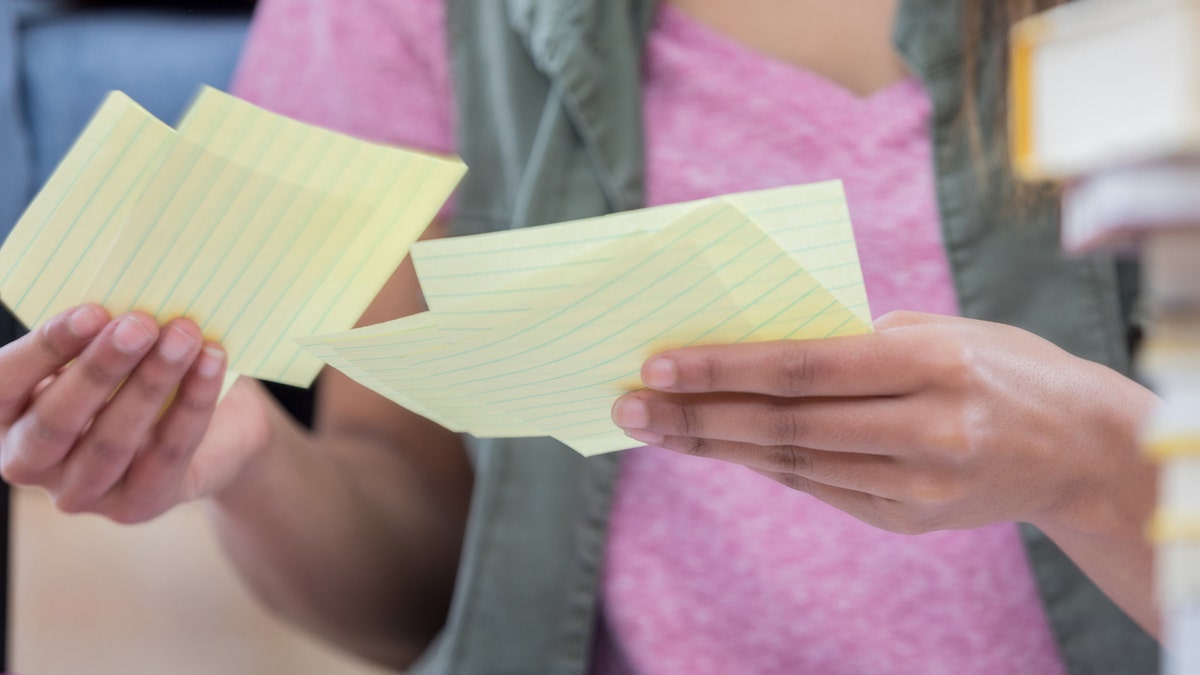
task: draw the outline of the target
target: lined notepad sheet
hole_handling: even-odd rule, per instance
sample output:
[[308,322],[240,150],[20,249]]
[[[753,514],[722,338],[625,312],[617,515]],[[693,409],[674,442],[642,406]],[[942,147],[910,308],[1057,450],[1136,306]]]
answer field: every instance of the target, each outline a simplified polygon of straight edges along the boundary
[[0,251],[0,298],[30,327],[73,305],[94,300],[115,314],[137,308],[163,321],[187,315],[228,351],[231,371],[300,386],[312,384],[322,361],[304,352],[292,338],[343,329],[353,324],[408,251],[466,170],[460,161],[361,141],[279,116],[207,87],[199,94],[176,131],[159,122],[122,93],[111,94]]
[[[631,236],[653,232],[666,226],[687,212],[713,202],[713,198],[618,213],[561,224],[471,236],[422,241],[413,246],[412,255],[429,309],[438,313],[440,329],[449,332],[481,330],[478,304],[485,296],[490,318],[497,320],[528,307],[542,293],[552,293],[592,274],[597,267],[628,248]],[[745,212],[771,238],[867,324],[871,321],[848,209],[840,180],[732,194],[720,198]]]
[[399,322],[309,339],[303,342],[323,359],[365,385],[448,428],[481,436],[553,436],[586,456],[637,445],[610,422],[610,408],[617,396],[640,387],[640,364],[653,353],[679,346],[838,336],[870,331],[869,312],[840,183],[828,183],[743,194],[531,229],[417,243],[412,252],[431,311]]

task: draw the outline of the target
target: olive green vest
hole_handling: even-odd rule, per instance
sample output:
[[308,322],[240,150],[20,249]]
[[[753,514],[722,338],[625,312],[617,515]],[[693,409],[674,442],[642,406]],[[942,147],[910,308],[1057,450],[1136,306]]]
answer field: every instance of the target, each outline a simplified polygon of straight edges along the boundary
[[[457,102],[459,150],[471,169],[459,192],[457,234],[530,226],[639,207],[645,200],[639,66],[654,0],[448,0],[448,19]],[[547,439],[490,439],[472,446],[477,481],[455,593],[445,628],[412,673],[585,673],[590,663],[609,509],[620,453],[586,459]],[[895,31],[896,44],[931,93],[938,196],[948,250],[963,314],[1019,325],[1043,335],[1075,353],[1123,369],[1127,367],[1126,331],[1114,265],[1107,261],[1064,260],[1058,255],[1057,232],[1049,207],[1038,210],[1022,224],[1010,223],[976,188],[979,176],[963,132],[953,124],[959,108],[961,68],[957,4],[942,0],[904,1]],[[1032,566],[1063,656],[1072,673],[1156,673],[1157,646],[1105,598],[1045,537],[1031,528],[1023,528]],[[992,112],[1000,82],[980,82],[979,109]]]

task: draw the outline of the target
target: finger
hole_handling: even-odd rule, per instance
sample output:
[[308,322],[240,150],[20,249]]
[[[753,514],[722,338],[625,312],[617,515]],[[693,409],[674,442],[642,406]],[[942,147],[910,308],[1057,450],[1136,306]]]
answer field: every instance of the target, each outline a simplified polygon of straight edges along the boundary
[[934,529],[912,509],[903,503],[880,496],[825,484],[805,478],[796,474],[775,472],[765,470],[751,469],[794,490],[805,493],[876,528],[904,534],[920,534]]
[[181,383],[174,399],[155,429],[151,442],[135,459],[120,489],[125,499],[134,503],[135,509],[126,517],[138,520],[153,517],[173,504],[190,465],[193,454],[206,433],[217,403],[225,375],[226,355],[217,344],[210,343],[205,345]]
[[893,458],[875,455],[829,452],[794,446],[765,446],[707,439],[669,436],[660,439],[654,445],[692,456],[705,457],[740,464],[756,470],[777,474],[790,474],[825,485],[892,499],[905,498],[909,492],[908,472]]
[[27,411],[14,423],[5,440],[3,458],[5,477],[20,483],[36,483],[43,480],[47,471],[58,465],[71,449],[85,428],[117,388],[152,347],[158,332],[157,324],[148,316],[138,313],[131,313],[109,323],[71,366],[65,369],[34,401]]
[[761,474],[795,490],[807,493],[821,501],[867,524],[882,530],[911,535],[927,533],[940,527],[938,519],[927,514],[909,504],[867,493],[827,485],[792,474],[757,471]]
[[62,474],[57,500],[59,508],[69,512],[88,510],[121,479],[138,449],[146,445],[155,423],[171,395],[175,391],[200,350],[203,340],[200,330],[188,319],[172,321],[163,328],[154,348],[141,362],[99,414],[71,453]]
[[890,331],[898,328],[922,325],[958,323],[962,321],[961,317],[943,315],[901,310],[888,312],[876,319],[873,323],[874,329],[878,332]]
[[642,382],[649,388],[677,393],[730,392],[756,393],[781,397],[818,396],[877,396],[902,394],[915,390],[929,379],[929,345],[915,344],[910,331],[896,330],[865,335],[840,337],[818,340],[786,341],[689,347],[662,353],[646,360],[641,371]]
[[832,451],[871,454],[904,453],[923,444],[937,443],[939,448],[953,439],[941,439],[944,419],[921,420],[914,427],[915,404],[904,398],[848,398],[784,399],[736,394],[674,395],[648,391],[640,391],[624,395],[613,405],[613,422],[628,433],[636,431],[660,435],[748,443],[763,446],[800,446]]
[[97,305],[84,305],[64,312],[52,318],[38,329],[0,349],[0,380],[4,385],[0,390],[0,425],[10,424],[19,416],[35,388],[42,382],[79,355],[104,327],[109,318],[107,312]]
[[822,483],[790,472],[780,472],[750,467],[750,469],[791,489],[811,495],[821,501],[861,519],[864,514],[878,510],[880,505],[890,500],[871,494]]

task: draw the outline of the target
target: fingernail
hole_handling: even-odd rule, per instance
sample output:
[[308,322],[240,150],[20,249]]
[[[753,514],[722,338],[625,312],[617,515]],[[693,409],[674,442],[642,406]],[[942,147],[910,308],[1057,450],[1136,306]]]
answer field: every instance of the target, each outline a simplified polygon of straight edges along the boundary
[[171,363],[178,363],[193,352],[197,344],[196,338],[176,326],[170,326],[162,337],[159,344],[159,352],[163,359]]
[[222,373],[224,366],[224,352],[216,347],[209,346],[204,348],[201,354],[196,367],[198,373],[201,377],[208,378],[212,378]]
[[628,437],[648,445],[653,445],[657,446],[661,444],[663,440],[663,435],[642,430],[628,430],[624,432]]
[[614,406],[612,416],[615,423],[623,429],[644,429],[648,424],[648,413],[645,403],[635,398],[620,399]]
[[659,389],[666,389],[674,386],[677,378],[676,364],[671,359],[655,357],[646,363],[643,374],[644,384],[649,387]]
[[113,341],[116,347],[121,351],[128,354],[139,352],[150,344],[154,339],[154,334],[149,331],[138,318],[131,315],[121,319],[113,333]]
[[104,326],[108,322],[108,317],[104,311],[95,305],[87,305],[76,309],[68,319],[68,327],[75,336],[82,338],[89,338],[95,336]]

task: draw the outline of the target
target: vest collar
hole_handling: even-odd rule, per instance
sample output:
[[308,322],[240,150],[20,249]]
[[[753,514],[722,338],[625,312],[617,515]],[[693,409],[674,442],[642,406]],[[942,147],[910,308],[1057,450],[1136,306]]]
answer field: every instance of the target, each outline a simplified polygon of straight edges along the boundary
[[899,52],[915,75],[927,82],[935,72],[957,65],[962,58],[962,3],[942,0],[900,0],[893,26],[892,41],[895,49]]
[[[631,141],[640,147],[642,138],[631,139],[631,129],[606,123],[613,119],[640,119],[640,93],[614,90],[627,87],[631,74],[635,82],[640,73],[641,49],[634,56],[627,53],[629,43],[644,47],[658,0],[506,0],[507,17],[512,30],[523,43],[535,67],[549,78],[556,95],[593,156],[600,174],[602,187],[613,211],[642,207],[644,196],[640,160],[632,165],[626,160]],[[613,40],[600,37],[624,35],[624,39]]]

